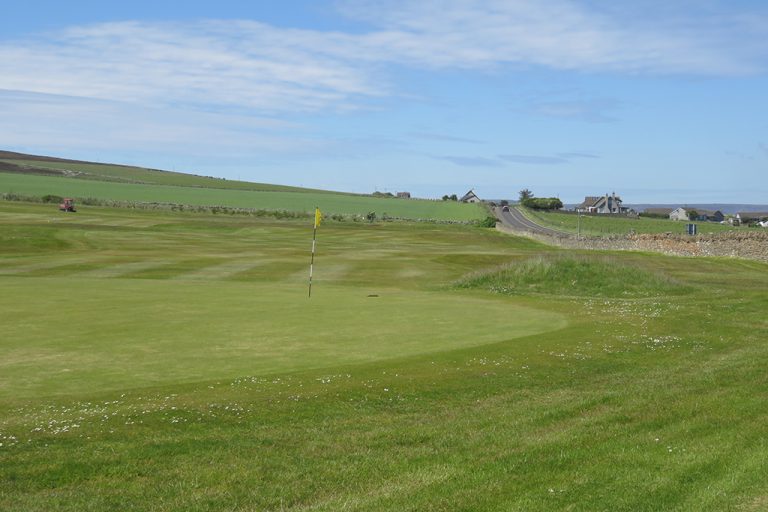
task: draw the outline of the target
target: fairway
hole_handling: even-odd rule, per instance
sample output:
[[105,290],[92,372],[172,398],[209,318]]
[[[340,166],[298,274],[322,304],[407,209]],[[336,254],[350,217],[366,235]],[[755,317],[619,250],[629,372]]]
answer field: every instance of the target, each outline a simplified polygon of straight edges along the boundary
[[[193,215],[86,208],[75,215],[62,214],[44,206],[29,207],[18,203],[0,203],[0,236],[4,249],[0,274],[5,292],[0,298],[0,321],[6,333],[0,375],[0,397],[8,400],[89,392],[96,384],[100,390],[128,389],[269,374],[404,357],[505,341],[566,326],[563,315],[487,298],[422,288],[434,278],[424,261],[448,259],[431,271],[465,258],[440,237],[451,234],[446,228],[418,229],[405,225],[357,227],[343,223],[325,223],[321,230],[313,298],[307,298],[309,232],[301,222],[272,222]],[[488,261],[503,261],[506,257],[500,251],[487,255]],[[434,231],[432,244],[425,245],[419,234]],[[483,233],[477,228],[463,228],[470,239]]]
[[312,221],[84,206],[77,214],[58,213],[50,205],[0,202],[0,500],[2,511],[193,510],[324,510],[664,510],[681,511],[762,510],[768,495],[768,448],[765,443],[768,344],[768,264],[743,260],[561,250],[478,226],[396,222],[361,223],[325,221],[319,228],[312,299],[306,297]]
[[[74,395],[90,392],[95,383],[103,391],[284,373],[295,370],[399,358],[503,341],[565,327],[565,321],[560,315],[485,299],[459,297],[446,294],[378,289],[341,288],[322,284],[316,286],[314,296],[308,300],[305,287],[295,283],[278,286],[177,279],[172,282],[147,279],[4,278],[0,309],[0,322],[4,327],[3,359],[0,363],[0,400],[25,399],[63,394]],[[376,297],[367,297],[366,290],[379,292]]]

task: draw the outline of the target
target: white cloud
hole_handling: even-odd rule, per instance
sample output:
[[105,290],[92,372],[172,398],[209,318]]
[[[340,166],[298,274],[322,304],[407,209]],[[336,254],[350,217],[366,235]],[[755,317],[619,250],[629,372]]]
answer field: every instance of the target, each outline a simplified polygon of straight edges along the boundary
[[163,108],[140,107],[135,104],[31,93],[6,91],[0,91],[0,131],[4,147],[35,148],[45,151],[97,151],[106,150],[131,151],[141,150],[148,153],[185,155],[189,157],[209,156],[225,161],[244,155],[266,158],[277,155],[303,155],[324,150],[333,145],[332,141],[305,135],[302,126],[274,119],[226,113],[174,110]]
[[0,77],[0,88],[40,93],[137,102],[237,106],[265,111],[303,111],[344,104],[357,95],[375,96],[383,93],[383,87],[353,65],[318,54],[313,44],[316,33],[284,30],[253,22],[221,22],[212,21],[183,24],[123,22],[78,27],[37,40],[0,46],[0,58],[6,70]]
[[373,33],[367,37],[389,49],[393,58],[436,67],[475,67],[508,64],[538,65],[553,69],[645,73],[691,73],[713,75],[750,73],[764,70],[768,31],[768,18],[763,13],[734,15],[732,6],[720,12],[697,14],[694,6],[689,6],[689,15],[672,17],[665,10],[654,16],[653,9],[646,9],[641,15],[624,13],[619,9],[603,12],[572,0],[549,0],[545,2],[526,0],[386,0],[358,1],[341,2],[343,10],[349,15],[387,29],[383,32]]
[[506,65],[600,72],[727,75],[765,71],[768,42],[768,17],[743,13],[729,15],[726,22],[714,25],[714,15],[656,19],[651,12],[643,23],[624,17],[619,9],[600,11],[572,0],[531,1],[527,0],[403,0],[342,3],[342,12],[366,20],[372,28],[366,33],[349,33],[279,28],[255,21],[141,22],[116,22],[77,27],[39,37],[0,43],[1,89],[165,105],[238,107],[267,112],[299,112],[360,107],[369,99],[393,94],[396,75],[388,66],[395,65],[434,69],[488,69]]

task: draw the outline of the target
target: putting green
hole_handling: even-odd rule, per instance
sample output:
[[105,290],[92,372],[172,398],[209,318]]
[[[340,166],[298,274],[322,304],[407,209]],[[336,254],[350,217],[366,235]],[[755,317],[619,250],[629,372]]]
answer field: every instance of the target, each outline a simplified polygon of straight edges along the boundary
[[5,327],[0,345],[4,355],[0,362],[0,399],[80,393],[232,378],[403,357],[498,342],[562,328],[567,322],[555,313],[518,306],[502,300],[476,298],[461,294],[317,286],[310,301],[305,288],[291,283],[284,286],[257,283],[32,277],[0,277],[4,293],[0,297],[0,323]]

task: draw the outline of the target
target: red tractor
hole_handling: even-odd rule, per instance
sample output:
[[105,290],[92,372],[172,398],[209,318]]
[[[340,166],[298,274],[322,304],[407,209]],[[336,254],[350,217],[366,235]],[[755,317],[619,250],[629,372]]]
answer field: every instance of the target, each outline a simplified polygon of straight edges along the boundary
[[60,211],[69,212],[76,212],[74,199],[70,198],[64,198],[62,203],[58,205]]

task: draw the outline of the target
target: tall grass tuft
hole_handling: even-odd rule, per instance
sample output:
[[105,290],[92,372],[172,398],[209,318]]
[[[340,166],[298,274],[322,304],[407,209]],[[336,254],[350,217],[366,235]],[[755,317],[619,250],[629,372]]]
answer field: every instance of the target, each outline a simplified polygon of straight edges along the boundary
[[686,294],[692,291],[691,287],[683,284],[661,273],[649,271],[622,263],[611,257],[569,256],[559,256],[539,256],[468,275],[456,283],[457,288],[472,289],[486,289],[495,293],[515,295],[531,293],[578,296],[616,297],[631,298]]

